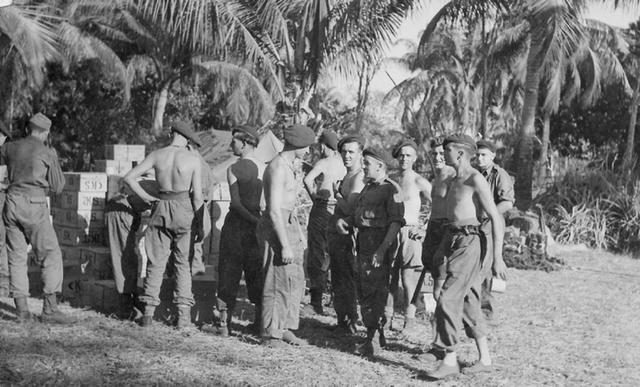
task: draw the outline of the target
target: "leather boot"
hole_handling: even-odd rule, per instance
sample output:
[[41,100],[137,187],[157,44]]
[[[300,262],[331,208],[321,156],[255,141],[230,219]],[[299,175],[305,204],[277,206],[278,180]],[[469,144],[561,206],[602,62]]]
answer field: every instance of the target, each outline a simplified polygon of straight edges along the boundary
[[188,306],[184,305],[180,305],[179,307],[178,305],[178,312],[177,329],[180,329],[193,328],[193,324],[191,322],[191,308]]
[[254,307],[254,317],[253,322],[249,325],[249,329],[253,334],[260,335],[261,327],[262,312],[262,308],[261,303],[257,303]]
[[20,322],[29,321],[33,319],[32,313],[30,313],[26,297],[17,297],[19,298],[14,298],[14,302],[16,307],[16,311],[17,319]]
[[323,292],[319,289],[314,288],[310,289],[310,303],[313,308],[314,312],[319,315],[323,315],[324,313],[322,302],[322,300]]
[[155,313],[155,306],[148,305],[144,305],[144,314],[141,320],[141,326],[147,328],[147,327],[151,327],[153,324],[153,317]]
[[42,321],[46,323],[68,324],[72,324],[77,322],[77,317],[69,315],[62,312],[58,309],[57,301],[57,297],[55,293],[53,294],[45,294],[43,300],[43,308],[41,318]]
[[356,347],[355,354],[363,356],[367,356],[372,357],[376,356],[380,353],[381,349],[379,342],[379,334],[377,329],[373,328],[367,328],[367,337],[366,342]]

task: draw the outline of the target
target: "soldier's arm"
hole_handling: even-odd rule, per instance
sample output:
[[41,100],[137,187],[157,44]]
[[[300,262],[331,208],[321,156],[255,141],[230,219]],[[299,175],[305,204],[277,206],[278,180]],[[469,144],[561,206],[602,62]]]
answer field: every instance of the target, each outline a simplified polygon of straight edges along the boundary
[[50,189],[57,194],[61,193],[64,188],[65,182],[65,178],[60,165],[57,153],[52,147],[50,150],[50,159],[48,167],[47,176],[47,180],[50,186]]
[[290,245],[286,231],[286,225],[282,210],[282,203],[286,181],[285,169],[280,166],[271,164],[266,171],[269,175],[265,188],[269,193],[267,206],[269,210],[269,215],[282,249],[282,259],[285,264],[293,262],[293,251]]
[[239,190],[237,178],[233,171],[233,164],[227,168],[227,178],[229,186],[230,194],[230,207],[236,211],[245,219],[253,223],[257,223],[260,219],[254,215],[249,211],[246,208],[242,203]]
[[150,202],[159,200],[149,194],[142,188],[137,180],[139,177],[154,167],[157,152],[153,152],[146,157],[143,161],[132,169],[124,176],[123,180],[136,195],[146,202]]
[[432,186],[430,182],[428,180],[421,176],[419,176],[417,180],[417,184],[421,194],[423,198],[424,198],[430,202],[431,200],[431,196]]
[[199,159],[193,158],[193,165],[194,167],[191,180],[192,193],[191,200],[194,211],[196,226],[195,242],[199,242],[202,241],[204,236],[203,226],[204,212],[204,204],[202,188],[202,165]]
[[504,280],[506,279],[506,267],[503,259],[502,252],[504,232],[504,221],[495,204],[493,198],[489,185],[484,177],[478,173],[474,175],[473,179],[474,185],[474,190],[479,200],[481,206],[492,222],[492,235],[494,252],[493,271],[496,276]]
[[305,177],[303,181],[306,189],[312,200],[317,193],[317,189],[315,181],[318,176],[325,173],[323,160],[319,160],[309,172]]
[[390,189],[386,204],[387,220],[388,222],[387,231],[376,252],[374,255],[372,264],[376,267],[381,265],[388,250],[396,238],[399,231],[404,224],[404,203],[402,199],[402,194],[398,186],[394,186],[392,190]]
[[512,209],[515,201],[515,196],[513,180],[511,178],[505,170],[501,169],[498,174],[496,184],[497,195],[498,199],[496,200],[498,211],[503,214]]

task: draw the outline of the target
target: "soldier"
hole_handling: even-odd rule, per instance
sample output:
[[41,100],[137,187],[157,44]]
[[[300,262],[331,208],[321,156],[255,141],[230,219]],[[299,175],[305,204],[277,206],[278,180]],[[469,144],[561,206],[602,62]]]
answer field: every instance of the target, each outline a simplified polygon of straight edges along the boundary
[[[509,174],[502,168],[494,163],[496,152],[496,147],[494,143],[486,140],[481,140],[477,142],[477,151],[476,156],[477,168],[488,181],[494,201],[499,212],[502,216],[513,207],[515,201],[514,186],[513,181]],[[483,213],[480,219],[483,231],[487,237],[488,242],[486,252],[482,286],[481,307],[484,314],[487,319],[492,319],[494,310],[492,303],[493,297],[491,293],[491,281],[493,274],[491,268],[492,254],[491,237],[491,223],[486,213]]]
[[330,218],[334,212],[336,202],[333,191],[333,186],[337,181],[342,180],[346,173],[346,169],[337,150],[338,137],[332,130],[325,130],[319,140],[322,151],[323,158],[318,161],[304,179],[306,189],[313,201],[313,205],[309,215],[309,219],[307,231],[308,248],[307,253],[307,268],[310,284],[311,305],[317,314],[324,314],[322,302],[322,296],[327,287],[328,273],[330,262],[330,258],[327,251],[327,230]]
[[[174,291],[174,301],[178,307],[178,328],[188,328],[191,324],[190,308],[195,304],[191,290],[192,283],[189,256],[191,242],[192,224],[195,216],[197,224],[195,242],[201,241],[203,234],[202,216],[203,210],[201,160],[187,148],[190,141],[200,147],[200,140],[189,123],[178,121],[171,124],[172,141],[170,145],[155,151],[148,155],[144,160],[125,175],[124,180],[135,193],[142,199],[148,202],[159,200],[154,207],[145,235],[145,249],[149,259],[144,284],[144,292],[140,300],[146,304],[142,323],[143,327],[151,326],[156,306],[160,304],[159,295],[163,277],[169,257],[173,254],[175,261],[176,287]],[[153,168],[158,184],[158,197],[150,196],[138,183],[137,178]]]
[[256,130],[250,126],[237,126],[232,132],[231,148],[235,156],[241,157],[227,169],[227,177],[231,199],[229,211],[226,216],[221,231],[218,270],[218,284],[217,309],[220,314],[219,326],[215,327],[204,326],[203,329],[226,337],[229,333],[229,328],[243,271],[249,299],[255,306],[253,330],[259,333],[262,299],[262,261],[256,236],[256,229],[263,207],[262,197],[263,191],[262,179],[265,168],[265,164],[254,156],[259,140]]
[[506,267],[502,258],[503,221],[492,199],[489,187],[485,179],[472,167],[470,162],[476,150],[476,145],[471,137],[464,135],[449,136],[444,140],[445,159],[447,164],[455,169],[455,177],[451,179],[445,199],[446,212],[448,223],[445,237],[437,253],[436,264],[444,266],[444,278],[435,313],[436,327],[436,335],[434,347],[444,352],[444,357],[438,368],[427,375],[434,379],[441,379],[460,372],[456,351],[460,326],[463,322],[468,336],[474,338],[479,352],[479,361],[474,365],[464,370],[468,373],[491,371],[492,360],[489,351],[485,324],[480,308],[480,290],[483,249],[486,245],[478,220],[481,211],[485,211],[491,220],[493,227],[494,256],[493,269],[498,277],[506,279]]
[[294,345],[304,345],[304,341],[296,337],[291,331],[299,328],[299,310],[305,282],[303,266],[303,239],[302,230],[296,215],[296,205],[300,184],[298,168],[293,164],[298,159],[302,159],[307,155],[309,146],[315,142],[315,134],[310,128],[300,125],[292,125],[284,130],[285,147],[268,165],[264,174],[264,188],[266,203],[266,213],[259,221],[256,231],[263,259],[264,279],[262,321],[262,334],[265,345],[278,346],[287,343]]
[[404,209],[399,186],[387,177],[387,167],[391,160],[390,156],[382,149],[368,148],[363,151],[364,160],[363,167],[366,184],[361,192],[351,217],[346,219],[342,218],[337,221],[337,227],[340,233],[347,233],[350,227],[356,227],[356,245],[359,285],[359,297],[364,325],[367,329],[366,342],[356,348],[356,354],[375,356],[386,343],[384,332],[385,319],[384,312],[389,291],[390,257],[390,248],[404,222]]
[[65,182],[56,151],[48,146],[51,121],[41,112],[32,117],[29,123],[30,135],[20,140],[6,144],[0,150],[0,164],[6,164],[9,183],[3,217],[6,228],[7,249],[10,275],[10,289],[13,295],[19,320],[29,320],[31,315],[28,309],[27,300],[29,293],[29,283],[27,273],[27,243],[31,243],[38,260],[41,264],[43,284],[43,308],[41,318],[44,322],[65,323],[73,323],[77,319],[61,312],[57,306],[57,293],[61,291],[63,276],[62,254],[50,219],[46,196],[49,190],[58,193],[62,192]]
[[[0,297],[9,297],[9,283],[10,279],[9,274],[8,260],[6,248],[6,231],[4,222],[0,222]],[[0,120],[0,146],[4,145],[5,141],[11,137],[9,128]],[[6,198],[6,192],[7,184],[6,180],[2,180],[0,183],[0,210],[4,209],[4,205]],[[6,179],[6,168],[4,172],[5,175],[0,177],[1,179]]]
[[410,329],[415,326],[415,316],[416,306],[411,303],[414,295],[423,266],[422,261],[422,242],[425,232],[420,222],[421,197],[430,200],[431,194],[431,185],[428,181],[413,170],[413,166],[417,158],[417,145],[412,139],[405,139],[398,144],[391,155],[398,160],[401,173],[398,182],[401,187],[404,205],[404,217],[405,225],[401,228],[391,249],[394,253],[394,264],[392,270],[391,290],[385,314],[390,326],[393,317],[394,307],[394,297],[399,285],[402,280],[404,308],[404,329]]
[[340,233],[337,228],[337,220],[343,218],[349,218],[352,214],[359,195],[364,186],[364,173],[362,169],[362,153],[364,145],[364,139],[358,136],[349,135],[342,138],[338,144],[338,149],[341,154],[342,160],[347,172],[342,181],[336,181],[333,188],[337,204],[334,214],[330,220],[328,228],[328,253],[330,257],[331,281],[334,307],[337,317],[337,328],[348,334],[355,334],[357,330],[356,324],[358,320],[357,303],[357,270],[354,251],[354,235],[352,231]]

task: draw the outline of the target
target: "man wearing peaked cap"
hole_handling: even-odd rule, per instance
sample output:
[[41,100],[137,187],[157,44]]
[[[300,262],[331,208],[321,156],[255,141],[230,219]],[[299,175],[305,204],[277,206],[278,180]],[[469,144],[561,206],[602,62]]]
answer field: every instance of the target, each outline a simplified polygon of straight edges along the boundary
[[364,158],[363,166],[366,184],[357,200],[353,214],[347,218],[337,220],[337,229],[344,234],[353,226],[357,229],[357,263],[360,294],[360,300],[363,322],[367,329],[366,341],[355,350],[357,354],[374,357],[387,342],[384,335],[385,319],[384,313],[389,291],[389,275],[391,260],[391,246],[404,222],[404,207],[401,196],[400,187],[387,177],[387,166],[392,160],[384,149],[377,147],[369,147],[363,152]]
[[323,158],[318,161],[304,179],[305,188],[314,202],[309,215],[307,234],[308,243],[307,256],[307,269],[310,281],[311,306],[317,314],[324,314],[322,302],[322,297],[327,288],[328,274],[330,263],[327,241],[327,230],[329,221],[335,210],[336,200],[333,190],[333,185],[342,180],[347,172],[340,155],[336,150],[337,146],[337,135],[332,130],[325,130],[320,137],[319,141]]
[[[190,260],[191,243],[199,243],[204,237],[204,204],[201,159],[189,149],[189,141],[200,145],[199,140],[189,124],[182,122],[175,122],[171,125],[173,137],[170,145],[152,152],[144,160],[125,175],[124,182],[143,200],[147,202],[158,201],[153,210],[150,223],[145,232],[145,247],[149,260],[143,286],[143,295],[139,298],[145,305],[142,327],[151,327],[156,308],[160,303],[159,295],[163,277],[169,257],[173,254],[176,285],[174,300],[178,308],[178,329],[191,327],[191,318],[190,309],[194,304]],[[150,195],[139,184],[138,177],[153,169],[155,173],[159,191],[157,197]]]
[[270,346],[291,345],[307,344],[291,331],[299,328],[299,309],[305,283],[303,264],[303,255],[305,244],[302,228],[298,220],[296,203],[298,195],[300,168],[298,161],[307,155],[309,146],[315,142],[315,134],[310,128],[300,125],[293,125],[284,129],[285,148],[269,164],[264,173],[264,191],[267,210],[258,223],[256,232],[264,265],[264,284],[262,300],[262,331],[263,343]]
[[27,240],[33,244],[33,249],[42,265],[43,297],[43,308],[41,319],[45,322],[61,323],[65,324],[76,322],[75,318],[60,311],[57,306],[57,293],[61,291],[63,278],[62,255],[54,229],[50,221],[46,198],[49,191],[59,194],[64,189],[65,181],[55,150],[45,145],[52,122],[43,114],[39,113],[32,117],[29,123],[31,131],[30,135],[20,140],[5,144],[0,151],[0,163],[7,166],[9,184],[4,211],[4,221],[6,228],[7,249],[10,274],[10,289],[13,294],[19,321],[29,320],[31,315],[26,301],[29,294],[29,281],[27,275],[28,260],[27,255]]
[[[476,168],[485,178],[489,184],[494,202],[499,211],[502,216],[513,207],[515,201],[514,182],[509,173],[494,162],[497,148],[493,142],[486,140],[481,140],[477,142],[476,162]],[[494,313],[493,298],[490,289],[490,285],[492,276],[491,263],[493,259],[492,242],[491,233],[492,235],[491,223],[486,213],[482,213],[481,218],[482,228],[487,237],[487,247],[484,259],[484,265],[481,302],[481,307],[484,314],[487,319],[491,319]]]

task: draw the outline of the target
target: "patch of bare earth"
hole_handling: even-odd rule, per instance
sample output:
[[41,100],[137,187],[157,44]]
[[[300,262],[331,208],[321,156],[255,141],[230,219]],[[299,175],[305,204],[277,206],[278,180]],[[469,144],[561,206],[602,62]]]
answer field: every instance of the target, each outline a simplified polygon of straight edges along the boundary
[[[425,320],[420,329],[403,337],[396,332],[391,336],[388,347],[378,359],[367,359],[350,354],[359,338],[343,338],[326,329],[334,323],[334,317],[303,313],[300,335],[312,344],[305,348],[272,349],[261,346],[257,338],[245,333],[227,338],[218,338],[196,331],[189,334],[178,332],[160,323],[149,329],[143,329],[133,323],[119,321],[94,312],[66,307],[62,308],[83,318],[79,324],[66,327],[37,323],[19,324],[15,322],[12,304],[9,299],[0,299],[0,384],[25,385],[258,385],[262,386],[305,385],[420,385],[429,383],[423,375],[436,364],[427,364],[413,358],[413,350],[430,341],[433,332]],[[438,384],[447,386],[606,385],[640,385],[640,282],[640,261],[607,253],[572,247],[559,247],[555,255],[566,260],[568,265],[564,270],[550,273],[510,269],[507,292],[496,296],[497,315],[489,323],[489,339],[496,365],[495,373],[474,376],[462,375]],[[460,359],[464,366],[473,363],[476,357],[474,342],[465,339],[460,349]],[[32,311],[40,311],[41,301],[30,299]],[[239,320],[235,328],[243,328],[249,321]],[[395,323],[401,325],[401,318],[397,316]]]

